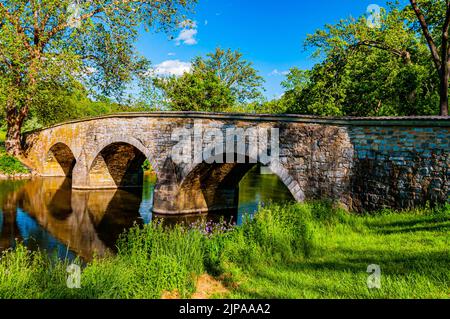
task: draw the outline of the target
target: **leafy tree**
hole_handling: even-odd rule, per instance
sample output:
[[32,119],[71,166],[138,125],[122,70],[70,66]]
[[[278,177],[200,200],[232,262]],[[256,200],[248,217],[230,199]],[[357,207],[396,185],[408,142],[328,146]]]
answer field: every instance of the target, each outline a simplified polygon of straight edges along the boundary
[[[106,97],[98,96],[94,102],[89,96],[89,92],[80,84],[69,88],[64,88],[52,87],[50,92],[45,88],[39,92],[44,98],[42,102],[39,102],[40,107],[31,109],[27,122],[24,125],[24,129],[36,128],[55,124],[70,120],[90,117],[94,117],[106,114],[142,110],[140,106],[133,105],[129,102],[120,104]],[[30,123],[34,123],[31,128]]]
[[215,52],[207,55],[207,58],[198,57],[194,59],[192,66],[193,72],[199,74],[206,74],[213,73],[224,85],[230,89],[237,102],[244,103],[263,97],[261,91],[264,80],[253,67],[251,62],[243,59],[243,55],[239,51],[225,50],[217,48]]
[[374,28],[369,25],[366,18],[341,20],[337,25],[326,25],[323,30],[318,30],[315,34],[308,36],[306,47],[316,49],[313,56],[320,57],[324,60],[315,65],[312,70],[304,71],[293,68],[283,85],[287,91],[279,102],[285,105],[287,112],[322,115],[349,115],[356,116],[437,114],[437,79],[433,71],[433,67],[428,55],[426,45],[416,33],[410,29],[407,10],[400,10],[393,6],[381,15],[381,28]]
[[171,109],[175,111],[197,111],[220,112],[225,110],[231,105],[235,103],[234,97],[231,91],[216,75],[211,72],[205,73],[198,73],[194,71],[185,74],[179,78],[175,77],[156,79],[154,85],[163,91]]
[[440,96],[440,114],[443,116],[448,116],[449,90],[450,66],[450,44],[449,39],[450,17],[450,1],[436,0],[421,0],[423,1],[410,0],[411,6],[416,16],[422,32],[425,38],[429,48],[435,68],[439,76],[440,84],[439,88]]
[[241,110],[243,106],[247,106],[249,102],[253,102],[263,97],[261,92],[263,79],[253,67],[251,63],[243,59],[242,54],[236,51],[216,49],[214,53],[208,54],[206,58],[196,57],[192,62],[191,70],[180,77],[158,78],[154,79],[154,86],[162,91],[167,104],[170,109],[181,111],[224,111]]
[[42,101],[48,101],[47,96],[54,88],[73,87],[77,81],[89,86],[92,93],[99,93],[120,99],[126,84],[144,73],[148,68],[148,61],[136,55],[133,45],[137,37],[137,28],[142,25],[164,31],[168,31],[184,19],[183,15],[197,0],[137,0],[133,1],[125,0],[1,0],[0,4],[0,93],[0,101],[7,124],[7,137],[5,145],[10,154],[21,154],[20,134],[23,123],[32,109],[42,107]]

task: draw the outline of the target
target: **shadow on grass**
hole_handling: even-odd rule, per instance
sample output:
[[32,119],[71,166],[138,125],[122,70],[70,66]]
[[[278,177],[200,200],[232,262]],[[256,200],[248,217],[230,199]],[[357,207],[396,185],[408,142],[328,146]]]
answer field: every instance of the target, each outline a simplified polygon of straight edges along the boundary
[[378,230],[377,233],[382,234],[387,234],[385,235],[400,233],[407,233],[418,232],[422,231],[423,232],[442,231],[442,232],[446,231],[450,231],[450,223],[443,223],[438,225],[430,226],[415,226],[403,228],[393,229]]
[[[306,271],[311,270],[323,270],[351,272],[355,273],[360,272],[366,272],[368,266],[372,264],[377,264],[381,266],[384,272],[392,274],[398,274],[419,272],[422,273],[426,271],[434,274],[434,271],[445,273],[450,278],[449,268],[450,262],[450,251],[429,252],[403,253],[398,251],[369,249],[363,251],[343,248],[332,251],[322,250],[321,256],[330,256],[330,258],[336,258],[336,260],[322,261],[314,261],[314,257],[311,261],[298,262],[287,265],[280,265],[280,270]],[[339,257],[341,256],[349,256],[347,257]]]
[[[368,222],[367,224],[371,227],[381,228],[390,227],[411,227],[422,224],[427,223],[435,223],[436,221],[440,216],[434,216],[431,215],[427,216],[417,216],[415,219],[411,220],[404,221],[388,222],[390,221],[382,222]],[[450,216],[446,220],[450,221]]]
[[[250,284],[250,287],[244,286],[237,288],[236,293],[244,295],[250,298],[308,298],[320,296],[335,298],[395,298],[395,291],[378,291],[366,290],[367,267],[372,264],[380,265],[383,276],[401,279],[411,283],[412,290],[417,279],[425,277],[428,283],[437,287],[450,284],[450,273],[448,267],[450,263],[450,253],[446,251],[423,253],[404,253],[396,251],[378,249],[368,249],[364,251],[348,249],[328,250],[323,249],[321,258],[336,259],[323,261],[319,260],[300,261],[289,263],[278,263],[269,267],[254,269],[250,271],[251,277],[258,278],[259,283]],[[295,273],[302,273],[305,277],[296,277]],[[421,293],[425,293],[426,287],[422,287]],[[357,286],[361,277],[361,286]]]

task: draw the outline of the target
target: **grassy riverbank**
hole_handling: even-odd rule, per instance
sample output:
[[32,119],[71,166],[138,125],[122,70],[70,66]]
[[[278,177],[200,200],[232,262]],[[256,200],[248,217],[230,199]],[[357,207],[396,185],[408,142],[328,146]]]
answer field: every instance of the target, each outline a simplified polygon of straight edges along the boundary
[[[196,290],[196,280],[199,275],[208,273],[221,280],[228,289],[223,297],[244,298],[450,298],[450,207],[439,209],[426,209],[400,213],[386,211],[372,216],[355,216],[326,204],[315,203],[262,208],[255,218],[240,227],[229,230],[221,225],[192,225],[188,228],[178,227],[168,230],[157,224],[133,229],[118,243],[119,251],[117,255],[95,260],[85,265],[81,278],[81,289],[66,289],[67,264],[62,262],[50,262],[44,254],[28,252],[22,247],[3,255],[0,261],[0,298],[160,298],[164,292],[176,292],[175,296],[188,297]],[[371,290],[367,288],[367,267],[370,263],[381,266],[381,290]]]
[[6,134],[5,130],[0,130],[0,175],[7,175],[24,174],[29,173],[29,170],[18,160],[15,157],[7,155],[4,145]]

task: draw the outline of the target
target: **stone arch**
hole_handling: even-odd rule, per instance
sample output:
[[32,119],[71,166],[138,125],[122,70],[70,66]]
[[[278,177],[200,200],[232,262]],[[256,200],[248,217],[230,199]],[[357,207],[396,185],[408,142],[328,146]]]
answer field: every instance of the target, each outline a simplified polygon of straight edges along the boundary
[[116,183],[111,180],[109,183],[105,183],[101,185],[93,183],[90,179],[90,172],[95,160],[104,149],[113,144],[126,144],[131,146],[142,154],[150,163],[158,179],[160,178],[160,169],[151,153],[151,151],[147,148],[137,139],[131,136],[119,135],[120,136],[115,136],[99,141],[95,139],[92,140],[83,145],[81,153],[77,159],[77,163],[74,169],[74,177],[72,187],[79,190],[86,189],[113,189],[119,187]]
[[305,201],[305,196],[298,182],[291,176],[289,172],[279,161],[267,162],[262,162],[248,157],[241,154],[234,153],[234,155],[241,155],[246,159],[245,163],[216,163],[208,164],[208,158],[201,163],[187,165],[183,170],[183,175],[178,192],[177,201],[178,208],[180,213],[205,212],[217,211],[236,210],[239,204],[239,183],[252,168],[259,164],[268,165],[272,172],[279,177],[279,178],[289,190],[296,201]]
[[[86,151],[85,157],[86,155],[86,164],[88,171],[89,171],[95,159],[100,152],[109,145],[116,143],[123,143],[131,145],[137,149],[144,154],[149,161],[156,173],[158,174],[159,170],[157,163],[151,153],[149,149],[144,146],[139,140],[133,137],[124,135],[122,136],[114,136],[105,140],[99,142],[94,140],[94,147],[89,147],[91,146],[86,145],[82,148]],[[88,150],[92,148],[92,151]]]
[[274,161],[268,165],[271,171],[276,175],[277,175],[291,193],[295,200],[299,202],[305,201],[306,197],[300,185],[283,165],[278,161]]
[[73,152],[70,147],[66,144],[61,142],[56,142],[51,146],[47,152],[42,164],[43,171],[42,175],[50,177],[72,177],[73,170],[76,163],[76,159]]
[[[255,163],[254,165],[258,164],[258,163],[269,167],[273,174],[275,174],[284,184],[291,193],[295,200],[299,202],[303,202],[306,198],[304,193],[300,185],[283,165],[280,161],[276,160],[272,161],[261,161],[255,158],[250,157],[245,154],[234,152],[235,156],[239,156],[247,158],[247,162]],[[192,163],[183,167],[183,178],[180,183],[182,186],[196,168],[203,163]],[[211,147],[206,154],[211,154],[211,150],[215,147]],[[250,166],[249,170],[252,168]]]
[[143,151],[130,143],[124,142],[113,142],[101,149],[96,155],[87,167],[89,187],[95,189],[106,189],[129,188],[142,187],[143,183],[143,171],[142,166],[147,158]]

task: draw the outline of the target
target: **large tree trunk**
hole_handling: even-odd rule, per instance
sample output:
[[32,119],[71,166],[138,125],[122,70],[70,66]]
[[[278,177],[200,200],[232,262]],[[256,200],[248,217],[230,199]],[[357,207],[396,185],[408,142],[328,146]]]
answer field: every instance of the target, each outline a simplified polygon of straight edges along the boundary
[[15,109],[8,112],[7,117],[7,131],[5,143],[5,147],[8,154],[15,156],[22,155],[21,135],[21,131],[22,125],[26,117],[27,112],[24,108],[17,113]]
[[445,63],[445,64],[442,68],[440,79],[440,115],[443,116],[448,116],[449,114],[448,110],[449,102],[449,78],[450,72],[449,67],[447,63]]

